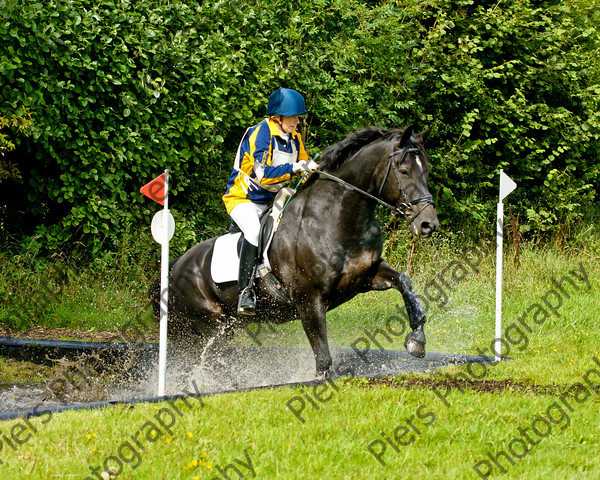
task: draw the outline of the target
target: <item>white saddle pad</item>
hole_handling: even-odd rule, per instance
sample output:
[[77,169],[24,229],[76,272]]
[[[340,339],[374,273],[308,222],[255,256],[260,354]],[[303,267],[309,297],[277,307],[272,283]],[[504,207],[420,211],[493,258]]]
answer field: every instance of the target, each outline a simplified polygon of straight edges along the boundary
[[227,234],[217,238],[214,245],[213,254],[211,264],[211,274],[212,278],[215,283],[221,283],[237,281],[239,272],[239,264],[240,262],[237,249],[238,242],[242,233],[236,233],[234,234]]
[[[215,283],[222,283],[236,281],[238,280],[240,262],[237,247],[241,232],[233,234],[228,234],[218,237],[215,242],[211,264],[211,277]],[[270,238],[267,240],[265,250],[263,253],[262,265],[259,261],[258,272],[265,266],[269,272],[271,268],[267,253],[274,235],[280,224],[281,218],[281,214],[287,201],[293,194],[292,188],[283,188],[276,197],[274,202],[272,211],[269,213],[273,218],[274,223]]]

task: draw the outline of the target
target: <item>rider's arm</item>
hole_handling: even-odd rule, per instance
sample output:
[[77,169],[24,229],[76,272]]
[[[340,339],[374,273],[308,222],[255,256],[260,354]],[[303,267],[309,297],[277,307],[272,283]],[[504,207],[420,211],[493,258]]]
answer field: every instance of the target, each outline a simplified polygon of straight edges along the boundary
[[293,174],[292,164],[284,164],[277,166],[272,166],[272,157],[271,134],[268,125],[262,124],[252,133],[249,139],[250,149],[250,153],[254,159],[254,172],[259,183],[267,185],[280,183],[289,180]]

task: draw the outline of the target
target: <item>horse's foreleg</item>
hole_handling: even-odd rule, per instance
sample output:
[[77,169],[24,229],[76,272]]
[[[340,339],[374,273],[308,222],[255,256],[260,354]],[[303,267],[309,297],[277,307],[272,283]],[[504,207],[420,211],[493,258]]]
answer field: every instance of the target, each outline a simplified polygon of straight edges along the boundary
[[306,303],[300,310],[300,314],[304,330],[307,336],[315,357],[316,367],[316,374],[318,378],[325,378],[329,375],[332,364],[332,358],[330,353],[327,339],[326,316],[326,308],[319,302],[315,303]]
[[417,298],[412,289],[412,285],[408,276],[404,273],[393,270],[385,261],[381,261],[372,282],[371,286],[372,290],[386,290],[392,288],[399,290],[403,297],[412,331],[406,336],[404,345],[407,351],[412,355],[416,357],[421,358],[425,356],[425,348],[426,340],[423,328],[426,321],[426,317]]

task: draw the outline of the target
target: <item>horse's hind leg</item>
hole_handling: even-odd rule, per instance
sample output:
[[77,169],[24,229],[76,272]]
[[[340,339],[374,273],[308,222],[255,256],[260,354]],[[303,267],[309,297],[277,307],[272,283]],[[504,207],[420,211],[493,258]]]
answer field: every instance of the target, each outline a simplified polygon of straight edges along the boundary
[[426,317],[415,294],[412,289],[412,285],[408,276],[404,273],[396,271],[389,266],[383,259],[378,266],[376,274],[373,278],[371,286],[371,290],[386,290],[392,288],[399,290],[403,297],[412,331],[406,336],[404,344],[407,351],[412,355],[416,357],[421,358],[425,356],[425,348],[426,340],[423,328],[426,321]]

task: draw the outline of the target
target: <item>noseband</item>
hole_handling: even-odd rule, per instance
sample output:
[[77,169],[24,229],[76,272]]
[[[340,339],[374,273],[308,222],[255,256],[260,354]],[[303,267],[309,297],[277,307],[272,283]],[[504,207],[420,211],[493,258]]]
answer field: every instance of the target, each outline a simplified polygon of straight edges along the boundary
[[[402,164],[409,153],[417,153],[422,150],[415,144],[411,142],[412,146],[406,147],[399,150],[392,151],[388,156],[389,160],[385,175],[378,192],[378,197],[380,197],[384,187],[387,182],[390,172],[393,171],[397,188],[403,200],[395,210],[400,212],[407,220],[410,225],[429,205],[434,205],[433,199],[431,194],[422,195],[409,200],[400,181],[399,173],[394,158],[398,155],[402,155],[398,163]],[[411,211],[412,207],[421,203],[426,203],[414,216]]]

